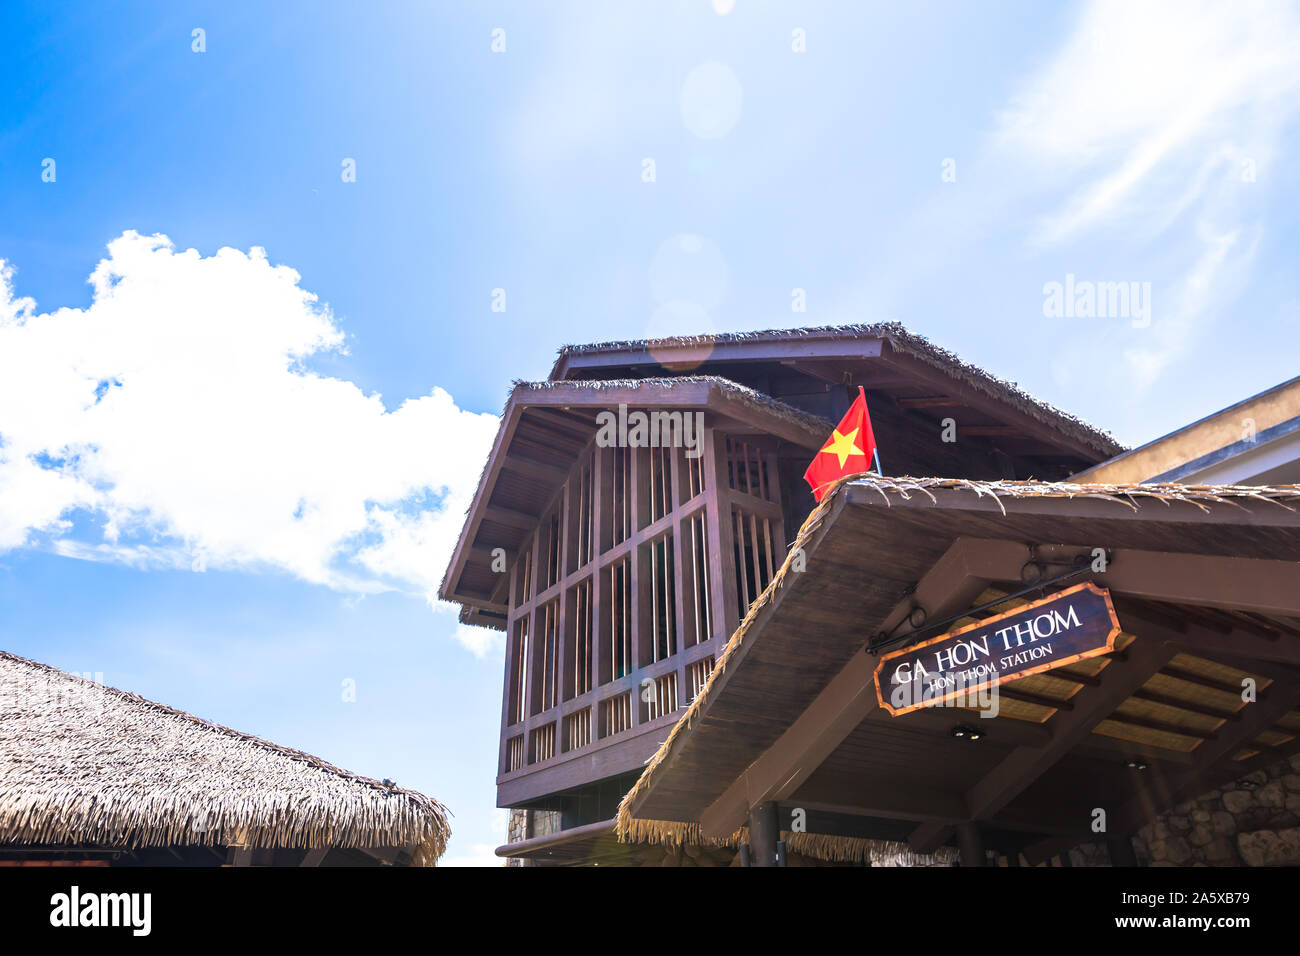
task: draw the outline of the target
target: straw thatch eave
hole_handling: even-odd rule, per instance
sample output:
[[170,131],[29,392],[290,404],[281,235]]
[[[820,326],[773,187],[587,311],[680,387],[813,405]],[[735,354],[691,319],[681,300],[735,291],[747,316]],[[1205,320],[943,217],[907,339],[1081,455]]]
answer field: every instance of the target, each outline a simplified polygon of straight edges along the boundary
[[395,849],[408,851],[417,865],[432,865],[444,851],[449,834],[448,811],[433,798],[340,769],[317,758],[16,655],[0,652],[0,846],[137,848],[195,846],[213,847]]
[[807,432],[815,448],[825,439],[826,430],[832,423],[818,416],[801,410],[754,389],[718,375],[684,375],[676,377],[660,377],[637,379],[599,379],[532,382],[517,381],[511,395],[525,401],[529,395],[556,393],[597,395],[623,389],[644,390],[643,407],[653,408],[666,396],[691,386],[706,386],[722,396],[740,403],[760,416],[779,419]]

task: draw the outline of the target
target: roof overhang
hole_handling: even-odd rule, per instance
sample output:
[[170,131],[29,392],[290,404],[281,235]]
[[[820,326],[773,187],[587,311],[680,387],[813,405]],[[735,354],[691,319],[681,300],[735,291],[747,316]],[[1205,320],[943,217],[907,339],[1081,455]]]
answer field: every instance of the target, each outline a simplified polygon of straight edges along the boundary
[[[870,677],[875,659],[864,652],[868,640],[904,622],[914,601],[927,609],[931,622],[970,607],[990,582],[1017,582],[1034,545],[1039,558],[1108,549],[1108,571],[1091,577],[1170,632],[1179,625],[1167,617],[1171,604],[1199,608],[1213,629],[1207,643],[1228,657],[1242,654],[1262,660],[1252,672],[1284,677],[1286,693],[1300,693],[1292,671],[1300,660],[1300,512],[1300,488],[1078,485],[1014,482],[992,484],[956,480],[872,478],[844,483],[809,516],[783,568],[732,636],[708,684],[676,726],[619,809],[620,831],[636,839],[639,821],[699,822],[706,837],[728,832],[744,819],[744,808],[778,791],[761,778],[784,757],[781,785],[789,793],[830,754],[821,732],[840,723],[841,739],[860,725],[876,695]],[[883,815],[950,821],[967,811],[881,780],[872,806]],[[993,748],[1038,747],[1052,740],[1053,731],[1025,721],[989,720]],[[1223,762],[1240,754],[1226,735],[1203,752],[1170,755],[1171,762],[1201,763],[1212,753]],[[922,710],[901,718],[920,728],[932,717],[948,729],[954,718]],[[802,552],[807,570],[792,571],[794,556]],[[818,732],[796,740],[800,722]],[[1273,709],[1287,701],[1273,694]]]
[[469,609],[465,622],[502,628],[507,605],[505,576],[492,571],[492,550],[499,547],[512,556],[532,531],[563,484],[579,455],[595,440],[600,412],[617,412],[619,407],[708,414],[712,425],[736,435],[761,434],[814,451],[822,446],[832,424],[716,375],[677,378],[616,381],[518,383],[510,393],[498,431],[438,595]]
[[854,385],[899,394],[903,408],[961,412],[962,421],[972,420],[973,428],[966,433],[996,437],[1003,442],[1018,440],[1086,461],[1106,460],[1127,450],[1113,436],[1029,394],[1015,383],[999,378],[895,322],[701,335],[568,346],[561,350],[551,374],[551,380],[650,375],[706,368],[727,376],[729,366],[752,367],[760,363],[782,366],[834,384],[844,384],[846,372]]

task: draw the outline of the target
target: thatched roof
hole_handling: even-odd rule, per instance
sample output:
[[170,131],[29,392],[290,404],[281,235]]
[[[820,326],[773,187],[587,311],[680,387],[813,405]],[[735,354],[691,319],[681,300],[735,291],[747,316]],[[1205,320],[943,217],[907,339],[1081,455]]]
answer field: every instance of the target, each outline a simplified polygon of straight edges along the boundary
[[665,362],[670,362],[674,351],[692,352],[702,361],[712,349],[722,345],[774,343],[784,341],[814,342],[818,340],[884,339],[894,351],[911,357],[984,395],[1012,406],[1094,451],[1100,458],[1108,458],[1125,452],[1127,448],[1110,434],[1073,415],[1035,397],[1015,383],[995,376],[896,322],[717,333],[563,346],[551,373],[552,380],[566,375],[569,357],[605,353],[647,353]]
[[[557,472],[566,472],[599,430],[598,416],[624,403],[632,409],[674,412],[706,411],[736,431],[759,431],[814,451],[822,445],[833,423],[716,374],[638,379],[574,380],[514,383],[501,416],[501,423],[466,514],[465,523],[439,589],[440,598],[462,604],[463,622],[499,628],[504,626],[504,577],[490,570],[490,560],[481,549],[504,547],[512,554],[527,534],[525,528],[497,528],[477,541],[489,503],[502,505],[521,513],[537,513],[563,481]],[[526,479],[502,482],[502,463],[516,454],[519,443],[528,446],[524,464],[542,463],[545,469]],[[558,417],[565,423],[560,434],[541,426],[535,415]],[[495,612],[495,616],[484,616],[466,608]]]
[[721,395],[761,414],[778,418],[807,431],[814,447],[825,440],[826,431],[833,423],[816,415],[801,410],[757,390],[718,375],[686,375],[677,377],[660,377],[641,379],[596,379],[534,382],[516,381],[511,396],[527,402],[528,396],[551,393],[588,394],[600,395],[627,389],[645,390],[639,401],[651,408],[677,390],[685,390],[693,386],[707,386],[717,390]]
[[[866,474],[841,481],[809,515],[781,567],[728,640],[706,685],[682,716],[619,807],[617,829],[624,839],[646,840],[655,832],[665,838],[690,823],[789,727],[820,690],[864,645],[909,589],[957,537],[1007,538],[1019,541],[1087,541],[1100,545],[1177,552],[1195,547],[1223,555],[1300,560],[1300,486],[1260,487],[1061,483],[923,478],[885,478]],[[799,554],[807,561],[805,574],[790,570]],[[774,680],[784,689],[777,701],[766,690]]]
[[15,655],[0,652],[0,845],[133,848],[198,845],[211,847],[409,849],[416,865],[432,865],[443,852],[450,832],[445,807],[425,795],[344,771],[317,758]]

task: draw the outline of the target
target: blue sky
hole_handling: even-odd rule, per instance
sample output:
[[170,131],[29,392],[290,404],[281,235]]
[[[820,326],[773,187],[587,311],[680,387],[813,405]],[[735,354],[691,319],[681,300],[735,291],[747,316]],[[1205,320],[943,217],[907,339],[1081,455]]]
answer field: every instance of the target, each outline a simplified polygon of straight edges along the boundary
[[[492,788],[500,707],[500,648],[430,601],[511,379],[544,377],[561,343],[656,334],[894,320],[1135,444],[1293,376],[1300,326],[1296,176],[1300,14],[1291,4],[780,4],[698,0],[637,4],[7,4],[0,8],[0,257],[8,266],[0,308],[0,646],[436,795],[455,812],[451,862],[481,862],[504,835]],[[1045,286],[1066,278],[1147,288],[1149,315],[1045,315]],[[792,312],[792,290],[805,290],[807,312]]]

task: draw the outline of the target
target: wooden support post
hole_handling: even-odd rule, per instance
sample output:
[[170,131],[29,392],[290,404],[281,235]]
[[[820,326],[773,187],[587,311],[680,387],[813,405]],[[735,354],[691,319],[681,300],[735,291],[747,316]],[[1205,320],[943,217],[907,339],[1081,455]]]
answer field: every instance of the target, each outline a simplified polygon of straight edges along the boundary
[[779,826],[777,804],[773,802],[767,802],[751,808],[749,816],[749,842],[752,858],[752,865],[759,867],[775,867],[777,863],[777,843],[779,835]]
[[979,825],[974,822],[964,822],[956,826],[959,845],[960,857],[960,866],[965,867],[980,867],[987,866],[987,859],[983,840]]
[[1127,835],[1107,840],[1107,846],[1112,865],[1116,867],[1137,867],[1138,863],[1132,844],[1131,838]]

